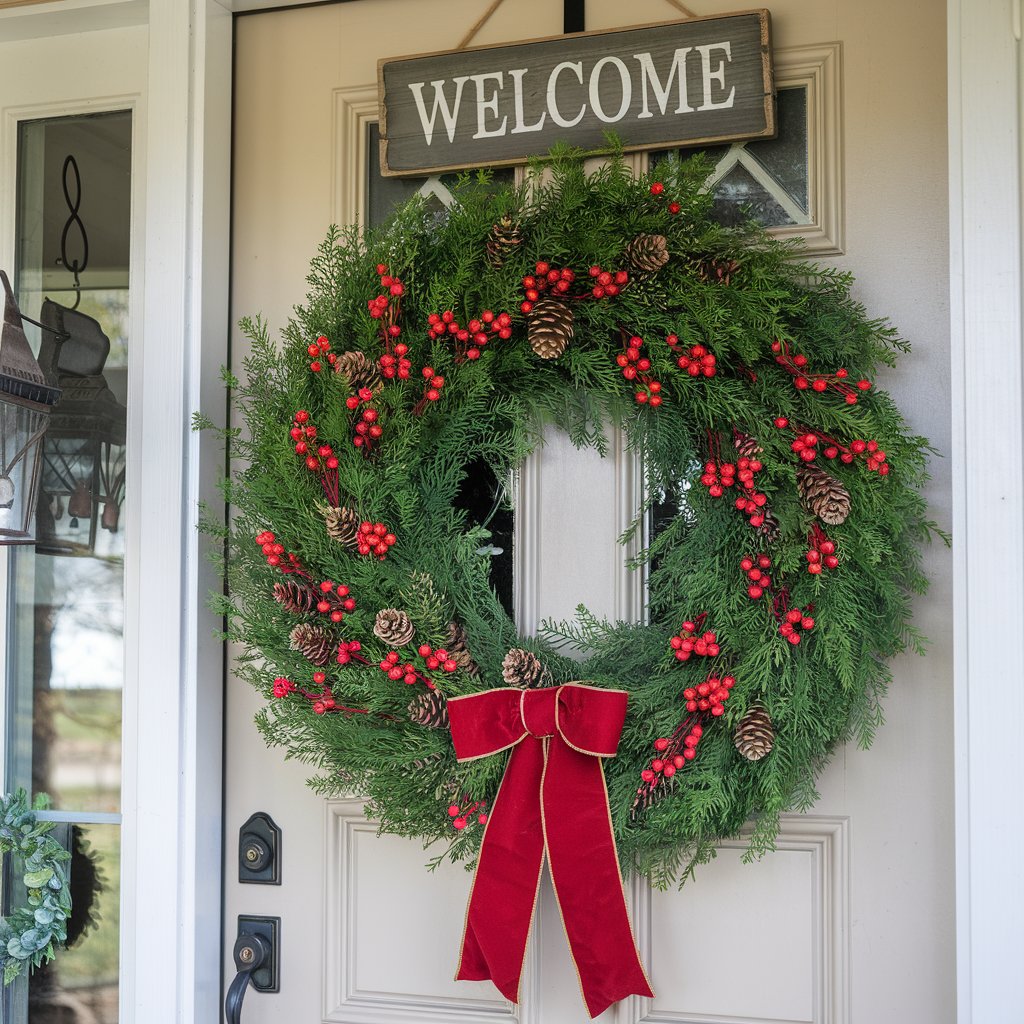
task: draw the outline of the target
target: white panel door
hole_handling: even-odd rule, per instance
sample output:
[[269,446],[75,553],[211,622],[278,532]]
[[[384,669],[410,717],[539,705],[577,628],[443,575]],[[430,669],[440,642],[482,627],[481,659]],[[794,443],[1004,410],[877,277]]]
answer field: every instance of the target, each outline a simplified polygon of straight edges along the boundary
[[[916,621],[934,640],[927,659],[902,659],[886,706],[888,719],[870,753],[842,747],[823,776],[814,813],[787,818],[776,852],[755,865],[741,865],[742,842],[730,842],[683,892],[653,893],[639,881],[630,888],[638,936],[658,997],[630,1000],[601,1018],[618,1022],[805,1022],[819,1024],[950,1022],[954,1019],[950,559],[937,547],[927,554],[934,590],[917,605]],[[469,877],[459,869],[427,874],[419,845],[376,835],[356,802],[319,800],[304,788],[304,768],[264,748],[251,721],[259,702],[245,684],[230,678],[227,696],[225,918],[227,979],[238,913],[282,917],[281,992],[246,997],[244,1022],[520,1021],[524,1024],[572,1024],[586,1019],[553,899],[542,897],[520,1008],[505,1003],[487,983],[452,983]],[[917,430],[949,450],[944,7],[936,0],[927,19],[918,5],[782,0],[772,8],[775,46],[792,68],[827,56],[832,91],[812,116],[812,145],[828,136],[828,166],[811,188],[829,191],[820,238],[843,254],[827,257],[858,274],[858,293],[873,313],[891,315],[916,348],[901,370],[882,379]],[[237,20],[232,316],[263,312],[276,330],[302,295],[308,261],[328,224],[362,218],[366,195],[365,130],[375,117],[376,58],[455,47],[489,6],[484,0],[367,0],[246,16]],[[634,469],[620,452],[604,461],[552,435],[542,453],[523,469],[517,513],[516,618],[529,630],[544,616],[568,616],[582,595],[599,615],[636,617],[643,600],[613,544],[637,499]],[[258,809],[269,813],[283,829],[283,885],[276,887],[237,884],[237,828]],[[519,0],[501,5],[473,42],[497,42],[559,33],[561,4]],[[671,19],[675,9],[660,0],[636,0],[626,9],[611,0],[588,0],[588,29]],[[949,523],[949,465],[937,460],[930,498],[938,521]],[[545,550],[539,522],[561,539],[559,551]],[[240,365],[245,343],[236,336],[233,356]]]

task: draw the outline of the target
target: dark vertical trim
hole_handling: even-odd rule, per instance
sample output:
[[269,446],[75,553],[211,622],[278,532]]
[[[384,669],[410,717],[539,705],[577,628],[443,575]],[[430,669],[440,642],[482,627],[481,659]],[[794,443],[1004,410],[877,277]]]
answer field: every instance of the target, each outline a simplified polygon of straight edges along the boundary
[[585,32],[585,0],[563,0],[563,33]]

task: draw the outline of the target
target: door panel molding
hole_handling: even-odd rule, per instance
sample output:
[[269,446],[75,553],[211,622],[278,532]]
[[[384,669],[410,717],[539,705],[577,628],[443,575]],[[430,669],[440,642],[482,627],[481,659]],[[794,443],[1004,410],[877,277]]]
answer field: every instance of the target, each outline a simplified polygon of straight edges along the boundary
[[[806,944],[810,949],[809,993],[811,1017],[709,1014],[633,995],[623,1004],[619,1024],[848,1024],[852,1019],[850,1005],[850,826],[848,817],[808,815],[784,815],[772,858],[774,868],[790,854],[800,857],[809,889],[802,895],[793,889],[794,905],[802,898],[812,911],[806,922]],[[664,944],[664,935],[655,946],[655,932],[668,930],[675,921],[680,939],[686,934],[692,882],[680,890],[662,892],[652,889],[644,878],[635,875],[630,882],[631,906],[639,949],[658,991],[658,951]],[[725,865],[716,862],[698,869],[701,903],[718,902],[724,909],[737,909],[731,879],[722,875]],[[735,838],[720,843],[719,850],[740,853],[748,847],[750,828]],[[680,973],[701,970],[698,957],[686,959],[679,968]],[[736,869],[749,875],[751,887],[757,888],[756,866],[744,865]],[[730,951],[731,970],[744,977],[745,973],[734,950]],[[738,908],[756,918],[760,908],[751,905]],[[721,900],[712,890],[728,887]],[[786,922],[771,922],[771,927],[785,927]],[[752,960],[759,953],[751,949]],[[797,947],[787,943],[787,950]]]
[[[438,956],[448,958],[454,974],[461,930],[459,911],[468,895],[471,876],[458,865],[442,865],[431,875],[422,868],[423,852],[420,843],[378,834],[378,825],[366,817],[364,801],[355,798],[325,801],[325,878],[323,1023],[328,1024],[411,1024],[430,1021],[439,1024],[539,1024],[536,984],[539,935],[528,946],[519,1008],[500,997],[489,983],[457,983],[466,995],[409,991],[400,986],[402,965],[398,956],[391,967],[395,988],[362,984],[367,955],[372,959],[375,952],[368,941],[367,919],[391,907],[391,932],[415,925],[400,913],[402,907],[390,889],[383,893],[371,870],[387,860],[396,865],[395,851],[404,843],[413,862],[408,877],[390,876],[399,886],[406,882],[417,889],[418,915],[431,920],[430,936]],[[458,936],[437,938],[442,923],[458,925]],[[363,842],[373,846],[373,858],[360,857]],[[438,889],[445,899],[431,909],[430,900],[438,898]],[[390,858],[380,848],[381,843],[390,844]]]

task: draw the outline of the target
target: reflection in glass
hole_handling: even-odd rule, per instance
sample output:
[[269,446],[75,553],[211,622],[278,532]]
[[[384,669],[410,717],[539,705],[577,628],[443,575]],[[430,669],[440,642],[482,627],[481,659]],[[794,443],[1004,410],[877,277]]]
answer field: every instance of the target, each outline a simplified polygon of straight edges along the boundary
[[75,825],[63,827],[65,844],[71,849],[70,876],[73,909],[68,929],[68,946],[54,961],[34,973],[29,986],[28,1024],[116,1024],[118,1017],[119,910],[120,888],[120,827],[115,825]]
[[714,196],[714,216],[725,226],[737,226],[750,217],[767,228],[810,223],[807,89],[801,86],[779,89],[777,97],[777,134],[775,138],[715,146],[682,148],[672,153],[651,153],[651,165],[664,157],[673,156],[683,159],[702,153],[714,168],[709,180]]
[[[71,878],[74,913],[71,948],[31,979],[25,1003],[7,1002],[12,1024],[113,1024],[117,1021],[119,924],[122,694],[124,682],[124,516],[130,239],[131,112],[23,122],[19,127],[17,290],[21,308],[52,330],[27,330],[48,379],[62,388],[43,447],[37,548],[22,549],[11,560],[7,685],[6,785],[48,794],[73,855]],[[71,203],[61,174],[72,162],[77,170]]]

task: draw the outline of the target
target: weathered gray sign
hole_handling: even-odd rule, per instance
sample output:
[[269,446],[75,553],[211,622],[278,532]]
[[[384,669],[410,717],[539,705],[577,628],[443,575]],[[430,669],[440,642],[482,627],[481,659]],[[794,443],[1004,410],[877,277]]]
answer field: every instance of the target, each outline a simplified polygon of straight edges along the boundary
[[385,175],[402,175],[468,167],[520,163],[561,141],[589,150],[604,147],[606,132],[614,132],[629,150],[774,136],[775,131],[769,12],[763,9],[738,14],[606,32],[578,34],[524,42],[379,61],[381,168]]

